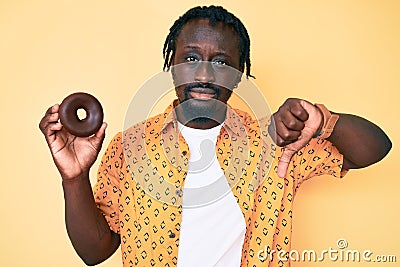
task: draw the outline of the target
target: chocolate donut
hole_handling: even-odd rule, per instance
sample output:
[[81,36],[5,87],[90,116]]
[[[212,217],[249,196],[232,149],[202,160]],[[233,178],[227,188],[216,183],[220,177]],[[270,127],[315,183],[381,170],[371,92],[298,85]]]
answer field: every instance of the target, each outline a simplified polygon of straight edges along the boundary
[[[101,105],[99,101],[93,96],[86,93],[80,92],[78,93],[74,93],[66,97],[62,102],[59,109],[59,115],[60,121],[65,129],[70,133],[78,137],[87,137],[92,135],[96,133],[100,128],[102,124],[103,120],[103,110]],[[83,120],[79,119],[77,112],[80,109],[84,109],[86,113],[86,116]]]

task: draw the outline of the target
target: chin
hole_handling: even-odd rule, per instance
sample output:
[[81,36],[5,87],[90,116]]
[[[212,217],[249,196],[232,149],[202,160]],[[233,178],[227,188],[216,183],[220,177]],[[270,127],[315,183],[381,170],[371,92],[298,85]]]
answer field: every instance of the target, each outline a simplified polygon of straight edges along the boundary
[[201,100],[192,98],[185,98],[184,100],[180,100],[179,108],[181,109],[183,115],[187,121],[206,122],[210,120],[217,121],[218,112],[223,104],[224,103],[216,99]]
[[187,99],[182,106],[186,119],[191,120],[195,120],[199,119],[201,121],[205,121],[209,119],[213,119],[215,117],[217,109],[217,102],[219,101],[206,100],[208,101],[193,99]]
[[208,118],[209,117],[200,117],[196,118],[190,121],[198,124],[208,124],[208,123],[216,121],[216,120]]

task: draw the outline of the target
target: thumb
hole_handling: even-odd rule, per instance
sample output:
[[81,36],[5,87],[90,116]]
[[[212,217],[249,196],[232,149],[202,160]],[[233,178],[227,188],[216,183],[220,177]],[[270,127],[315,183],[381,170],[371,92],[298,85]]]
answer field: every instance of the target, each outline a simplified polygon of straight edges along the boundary
[[103,122],[100,128],[96,134],[95,133],[95,137],[100,139],[104,139],[105,135],[105,131],[107,127],[108,126],[106,122]]
[[102,144],[103,141],[105,137],[105,131],[107,127],[107,123],[103,122],[102,126],[101,127],[98,131],[94,136],[90,137],[90,141],[94,147],[95,147],[97,151],[100,151]]
[[278,162],[278,166],[277,173],[279,177],[284,178],[286,175],[289,164],[292,157],[292,156],[298,151],[293,148],[289,146],[286,146]]
[[278,162],[278,168],[277,172],[279,177],[284,178],[286,175],[286,171],[287,173],[288,166],[294,154],[305,146],[311,139],[313,135],[313,130],[306,126],[303,130],[301,135],[298,139],[298,140],[284,147],[284,150]]

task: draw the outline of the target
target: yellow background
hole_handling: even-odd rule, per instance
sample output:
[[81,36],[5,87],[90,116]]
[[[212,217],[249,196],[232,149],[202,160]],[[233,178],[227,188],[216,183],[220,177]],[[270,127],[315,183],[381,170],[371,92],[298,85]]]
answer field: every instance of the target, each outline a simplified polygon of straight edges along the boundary
[[[172,23],[191,6],[199,5],[199,1],[162,1],[148,0],[143,3],[123,0],[119,1],[4,1],[0,2],[0,114],[1,128],[0,241],[1,251],[0,266],[84,266],[73,250],[65,231],[61,182],[43,137],[38,128],[38,123],[48,106],[60,101],[72,91],[87,91],[99,98],[105,110],[105,120],[109,123],[104,148],[116,132],[122,129],[125,111],[134,92],[144,81],[162,69],[162,45]],[[351,171],[342,181],[327,177],[320,177],[305,183],[295,199],[294,214],[293,247],[298,250],[336,248],[336,240],[342,237],[347,239],[350,249],[371,250],[376,254],[395,254],[400,262],[399,205],[399,176],[396,169],[399,165],[400,153],[397,145],[400,141],[399,127],[400,105],[400,2],[395,0],[304,1],[272,1],[201,1],[202,4],[221,4],[240,18],[248,29],[252,42],[251,54],[256,84],[261,88],[274,111],[288,97],[298,97],[325,104],[333,111],[358,114],[373,121],[384,129],[394,143],[393,149],[385,160],[366,169]],[[292,266],[364,266],[365,263],[300,263]],[[120,254],[118,253],[100,266],[121,266]],[[368,264],[368,266],[396,266],[396,264],[380,264]],[[91,174],[97,170],[98,160]]]

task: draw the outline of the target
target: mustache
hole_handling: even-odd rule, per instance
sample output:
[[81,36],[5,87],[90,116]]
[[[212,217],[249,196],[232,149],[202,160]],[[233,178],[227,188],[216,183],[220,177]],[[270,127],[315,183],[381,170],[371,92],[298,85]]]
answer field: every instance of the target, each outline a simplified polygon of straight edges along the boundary
[[188,94],[191,89],[198,88],[205,88],[214,90],[217,96],[219,96],[220,92],[220,89],[212,84],[210,83],[192,83],[187,85],[186,85],[184,90],[185,94]]

